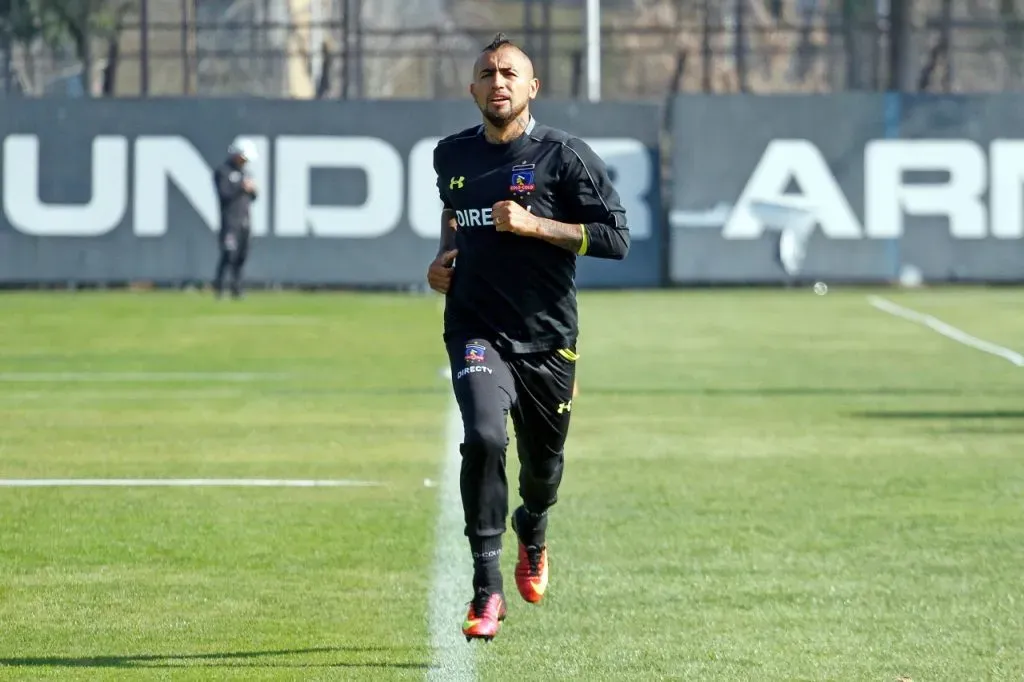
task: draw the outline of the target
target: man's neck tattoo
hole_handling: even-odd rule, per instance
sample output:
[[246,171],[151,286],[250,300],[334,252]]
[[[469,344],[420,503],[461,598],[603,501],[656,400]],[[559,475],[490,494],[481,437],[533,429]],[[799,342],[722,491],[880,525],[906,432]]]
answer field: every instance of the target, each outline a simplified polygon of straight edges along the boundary
[[530,118],[530,114],[525,112],[505,127],[500,129],[485,126],[485,136],[487,140],[493,143],[506,143],[518,137],[525,132],[529,124]]

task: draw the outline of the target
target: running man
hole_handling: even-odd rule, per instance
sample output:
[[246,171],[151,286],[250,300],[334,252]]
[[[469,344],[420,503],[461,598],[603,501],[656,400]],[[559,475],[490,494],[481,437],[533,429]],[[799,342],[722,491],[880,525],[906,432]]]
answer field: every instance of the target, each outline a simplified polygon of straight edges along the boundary
[[463,627],[465,637],[490,640],[497,634],[507,611],[499,563],[508,514],[508,486],[506,477],[507,417],[511,413],[521,468],[518,491],[522,501],[510,518],[519,543],[515,579],[519,593],[528,603],[540,602],[548,585],[547,527],[549,510],[557,501],[574,391],[578,326],[575,273],[578,256],[622,260],[631,246],[626,216],[603,161],[581,139],[533,120],[529,108],[539,89],[531,59],[500,33],[476,60],[470,90],[484,123],[443,138],[433,151],[437,185],[443,204],[439,250],[426,275],[431,288],[446,295],[443,337],[451,364],[453,389],[463,420],[461,490],[467,536],[474,565],[473,595]]

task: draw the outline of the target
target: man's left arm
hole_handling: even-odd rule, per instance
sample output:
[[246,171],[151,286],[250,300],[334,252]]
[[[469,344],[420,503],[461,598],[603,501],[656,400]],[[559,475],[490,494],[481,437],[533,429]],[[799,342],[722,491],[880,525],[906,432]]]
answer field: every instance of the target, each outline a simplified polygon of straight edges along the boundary
[[620,260],[626,258],[630,245],[630,236],[624,208],[609,176],[606,164],[586,143],[573,137],[563,148],[563,160],[564,176],[560,184],[558,199],[562,202],[565,214],[573,222],[563,222],[535,216],[536,231],[534,236],[583,256]]

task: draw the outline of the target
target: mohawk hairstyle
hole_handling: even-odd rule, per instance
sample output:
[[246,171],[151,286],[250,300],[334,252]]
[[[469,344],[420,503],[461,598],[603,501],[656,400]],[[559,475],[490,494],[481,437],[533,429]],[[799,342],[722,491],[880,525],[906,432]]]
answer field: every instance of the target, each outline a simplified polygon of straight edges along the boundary
[[483,50],[483,52],[492,52],[500,48],[507,46],[522,50],[510,40],[504,32],[498,32],[491,41]]
[[511,48],[520,53],[525,59],[529,66],[530,72],[530,76],[533,77],[533,71],[534,67],[532,59],[523,48],[518,45],[508,38],[504,32],[498,32],[487,46],[481,51],[481,55],[494,52],[502,48]]

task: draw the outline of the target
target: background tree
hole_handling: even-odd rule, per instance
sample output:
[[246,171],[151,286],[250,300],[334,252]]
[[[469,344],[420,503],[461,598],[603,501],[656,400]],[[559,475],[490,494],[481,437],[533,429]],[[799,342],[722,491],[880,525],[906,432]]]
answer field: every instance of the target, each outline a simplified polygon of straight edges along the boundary
[[116,70],[117,44],[126,20],[137,3],[133,0],[0,0],[0,33],[3,37],[3,47],[10,63],[15,44],[22,47],[26,62],[26,69],[30,74],[35,71],[31,63],[32,46],[40,41],[56,52],[71,46],[81,65],[82,86],[87,96],[92,96],[92,78],[95,62],[95,48],[97,43],[106,43],[108,60],[104,91],[112,94],[111,77]]

